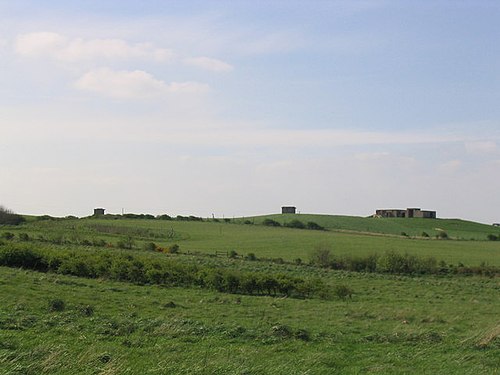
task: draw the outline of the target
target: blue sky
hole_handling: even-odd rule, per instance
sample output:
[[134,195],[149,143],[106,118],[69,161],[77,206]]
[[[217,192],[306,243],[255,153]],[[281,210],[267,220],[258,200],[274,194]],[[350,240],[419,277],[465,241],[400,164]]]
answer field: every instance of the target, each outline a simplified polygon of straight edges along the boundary
[[491,1],[80,1],[0,1],[0,204],[22,213],[84,216],[100,205],[112,212],[131,212],[239,216],[277,212],[282,204],[295,204],[301,212],[370,215],[376,208],[413,206],[437,210],[440,217],[457,217],[489,223],[500,221],[500,67],[500,3]]

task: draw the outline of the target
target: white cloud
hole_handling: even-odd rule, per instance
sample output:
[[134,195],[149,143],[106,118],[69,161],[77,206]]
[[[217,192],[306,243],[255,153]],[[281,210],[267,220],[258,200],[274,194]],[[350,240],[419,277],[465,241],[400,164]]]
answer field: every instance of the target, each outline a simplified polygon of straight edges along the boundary
[[189,65],[195,66],[199,68],[211,71],[218,72],[228,72],[234,70],[233,66],[223,61],[217,59],[206,57],[196,57],[184,59],[184,62]]
[[94,92],[114,98],[130,99],[133,98],[147,98],[156,97],[170,93],[174,94],[179,93],[202,93],[208,91],[208,85],[196,82],[174,82],[169,84],[155,78],[150,74],[141,70],[129,71],[115,71],[108,68],[100,68],[88,72],[75,82],[75,86],[77,89]]
[[71,39],[56,33],[50,32],[36,32],[19,35],[16,40],[15,49],[18,54],[29,57],[39,57],[44,56],[67,62],[72,62],[84,60],[103,59],[126,59],[133,58],[157,61],[161,62],[171,60],[174,56],[173,52],[167,49],[155,47],[152,43],[132,43],[119,39],[89,39],[75,38]]
[[23,34],[18,36],[15,43],[15,50],[18,54],[30,57],[44,56],[56,54],[66,46],[68,42],[68,39],[56,33],[50,32],[37,32],[33,33]]

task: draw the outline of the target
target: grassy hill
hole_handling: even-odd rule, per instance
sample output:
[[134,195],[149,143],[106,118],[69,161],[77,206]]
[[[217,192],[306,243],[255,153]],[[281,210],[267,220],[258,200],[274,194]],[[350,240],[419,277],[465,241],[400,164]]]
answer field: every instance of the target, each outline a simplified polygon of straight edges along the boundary
[[[143,243],[152,242],[164,247],[178,244],[183,252],[201,252],[213,254],[217,251],[235,251],[242,256],[253,252],[257,257],[280,258],[291,261],[298,258],[307,261],[312,251],[319,246],[329,248],[334,253],[340,255],[367,255],[375,253],[380,254],[390,251],[413,254],[421,256],[432,256],[437,259],[456,264],[478,265],[483,262],[492,265],[500,265],[500,241],[487,241],[486,236],[490,233],[500,232],[499,229],[480,224],[457,220],[433,219],[382,219],[319,215],[271,215],[258,217],[215,222],[150,220],[98,218],[33,221],[18,227],[8,229],[17,234],[25,232],[32,238],[44,237],[56,242],[80,243],[100,239],[114,245],[130,237],[134,239],[136,248],[142,248]],[[283,227],[269,227],[258,224],[267,218],[272,218],[283,223],[296,219],[304,221],[314,221],[328,229],[324,231],[295,229]],[[473,237],[481,240],[438,240],[434,238],[438,224],[441,229],[448,231],[451,238]],[[410,236],[418,234],[415,238],[400,236],[403,230]],[[428,238],[419,237],[424,230],[432,237]],[[255,225],[240,224],[249,220]]]
[[[390,251],[433,257],[453,264],[478,265],[483,262],[500,266],[500,241],[483,240],[491,228],[461,221],[372,219],[318,215],[272,215],[224,221],[191,221],[147,219],[126,219],[115,217],[52,220],[32,218],[22,225],[0,227],[0,258],[7,267],[0,267],[0,374],[204,374],[386,374],[419,373],[446,374],[496,373],[500,341],[498,277],[443,273],[439,264],[437,273],[346,272],[307,263],[312,251],[318,247],[330,249],[336,255],[362,256]],[[283,224],[294,219],[317,222],[328,230],[310,230],[259,225],[267,218],[278,220]],[[436,239],[430,229],[436,222],[455,239],[473,233],[479,240]],[[263,289],[273,281],[282,287],[295,284],[295,294]],[[166,253],[147,249],[152,242],[164,249],[179,244],[181,253]],[[237,251],[239,257],[213,256],[220,251]],[[426,229],[432,237],[422,238],[417,234]],[[259,260],[244,258],[249,253],[254,253]],[[401,236],[402,227],[411,236]],[[263,258],[283,258],[283,262]],[[258,286],[249,291],[250,282]]]
[[403,232],[409,236],[421,237],[424,232],[433,238],[444,230],[452,239],[464,239],[483,240],[487,239],[488,234],[500,234],[500,229],[489,225],[458,219],[434,219],[412,218],[383,218],[329,215],[307,214],[275,214],[271,215],[257,216],[244,219],[260,224],[266,219],[270,219],[275,220],[283,225],[294,220],[299,220],[305,223],[312,221],[330,230],[386,234],[395,235],[400,236]]

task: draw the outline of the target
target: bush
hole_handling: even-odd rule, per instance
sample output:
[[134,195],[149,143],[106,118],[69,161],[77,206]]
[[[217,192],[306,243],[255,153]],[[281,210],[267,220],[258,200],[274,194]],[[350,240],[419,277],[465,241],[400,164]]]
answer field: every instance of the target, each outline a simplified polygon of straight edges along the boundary
[[493,234],[488,234],[487,239],[491,241],[495,241],[499,239],[499,237]]
[[229,253],[229,258],[235,259],[238,255],[238,254],[235,250],[231,250]]
[[168,248],[168,252],[172,254],[176,254],[179,253],[180,247],[178,244],[174,244],[172,245]]
[[322,267],[326,268],[331,266],[332,260],[332,256],[331,252],[329,248],[324,246],[319,246],[311,253],[310,258],[311,263],[320,267]]
[[266,218],[262,223],[263,225],[268,226],[276,227],[280,227],[281,225],[280,223],[272,219],[268,218]]
[[422,231],[421,236],[426,238],[430,237],[428,233],[424,232],[423,233]]
[[144,250],[147,251],[155,251],[157,249],[157,245],[153,242],[148,242],[143,245]]
[[257,259],[256,255],[253,253],[248,253],[246,257],[244,258],[247,260],[252,261],[256,261]]
[[26,220],[20,215],[16,214],[12,211],[2,206],[0,206],[0,225],[18,225],[24,223]]
[[324,227],[314,222],[307,222],[306,227],[307,229],[312,230],[324,230]]
[[290,222],[285,224],[286,227],[298,229],[305,229],[306,227],[306,225],[300,221],[296,219]]
[[353,293],[352,289],[345,285],[338,285],[334,287],[334,295],[339,298],[342,299],[344,299],[351,298]]
[[172,220],[174,219],[170,216],[166,214],[162,214],[164,215],[160,215],[156,218],[158,219],[163,220]]
[[84,316],[86,316],[88,317],[93,315],[94,311],[94,307],[90,305],[83,305],[79,307],[79,309],[80,313]]
[[447,232],[443,231],[439,231],[439,232],[436,237],[439,239],[447,239],[449,238]]
[[65,307],[65,302],[61,299],[53,299],[48,302],[48,307],[49,311],[54,312],[59,312],[64,311]]

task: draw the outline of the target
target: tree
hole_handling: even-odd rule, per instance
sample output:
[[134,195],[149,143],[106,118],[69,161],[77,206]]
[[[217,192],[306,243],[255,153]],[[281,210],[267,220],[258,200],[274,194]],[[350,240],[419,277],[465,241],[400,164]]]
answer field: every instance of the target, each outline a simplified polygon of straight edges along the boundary
[[5,225],[18,225],[24,223],[25,221],[24,217],[20,215],[16,214],[12,211],[2,206],[0,206],[0,225],[4,224]]

